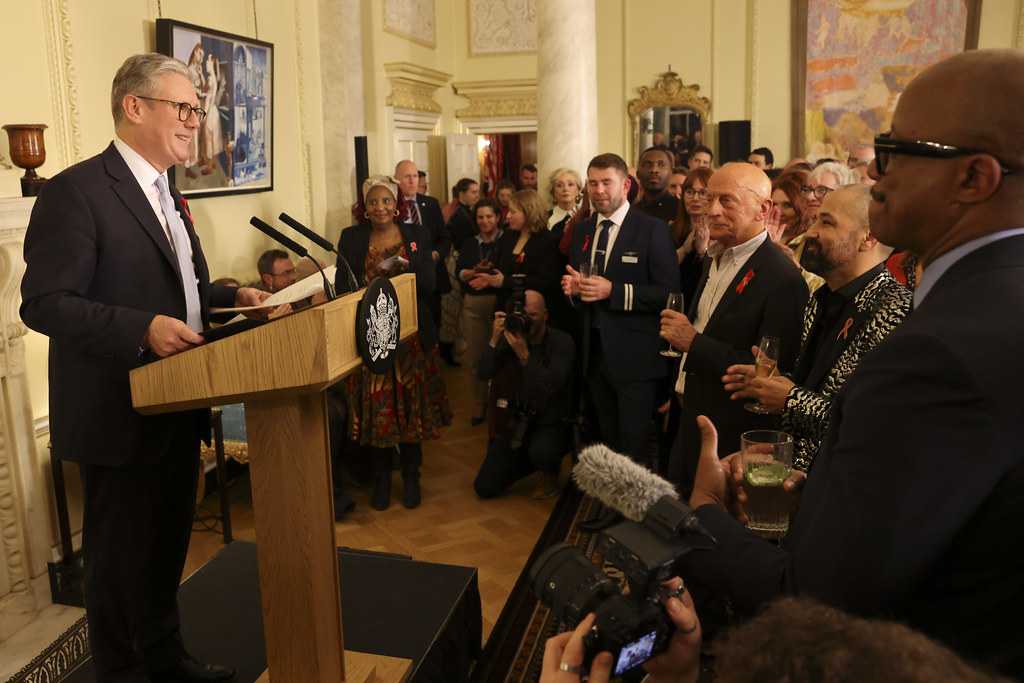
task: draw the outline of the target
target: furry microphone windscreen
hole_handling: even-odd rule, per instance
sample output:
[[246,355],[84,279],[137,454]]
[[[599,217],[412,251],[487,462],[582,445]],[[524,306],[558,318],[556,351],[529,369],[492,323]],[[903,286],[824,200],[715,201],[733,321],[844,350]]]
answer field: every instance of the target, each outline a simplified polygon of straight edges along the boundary
[[597,444],[589,447],[580,453],[579,460],[573,471],[573,478],[583,491],[622,513],[626,518],[640,522],[652,505],[666,495],[678,499],[678,494],[672,484],[624,456],[613,451],[603,444]]

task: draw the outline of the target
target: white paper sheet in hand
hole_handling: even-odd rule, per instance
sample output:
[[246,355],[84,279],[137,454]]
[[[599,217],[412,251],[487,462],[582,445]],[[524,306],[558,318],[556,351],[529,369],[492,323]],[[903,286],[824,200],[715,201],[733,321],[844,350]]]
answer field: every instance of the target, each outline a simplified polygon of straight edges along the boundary
[[[324,290],[323,279],[319,271],[270,296],[259,307],[247,307],[211,309],[211,313],[247,311],[259,308],[274,307],[285,303],[289,303],[310,297]],[[332,265],[324,268],[324,273],[330,283],[334,282],[336,267]],[[240,314],[228,322],[240,320],[245,317]]]

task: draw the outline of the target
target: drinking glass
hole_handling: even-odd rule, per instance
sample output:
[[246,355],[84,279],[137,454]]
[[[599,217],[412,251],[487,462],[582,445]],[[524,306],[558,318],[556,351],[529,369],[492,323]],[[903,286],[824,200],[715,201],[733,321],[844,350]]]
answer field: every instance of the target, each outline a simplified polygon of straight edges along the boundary
[[743,488],[748,497],[744,509],[749,519],[747,526],[763,538],[770,539],[779,539],[785,536],[788,530],[790,506],[788,495],[783,488],[783,482],[790,476],[793,459],[793,440],[791,435],[776,430],[755,430],[743,433],[741,437],[741,459],[743,475]]
[[[667,296],[666,309],[682,313],[684,309],[684,297],[682,293],[672,292]],[[671,343],[667,342],[667,349],[660,351],[660,354],[667,357],[680,357],[681,353],[676,350],[672,347]]]
[[[755,363],[757,377],[764,378],[771,377],[775,372],[780,353],[780,343],[778,338],[766,335],[760,339],[759,350]],[[768,410],[757,400],[752,403],[745,404],[744,408],[752,412],[760,414],[767,414]]]

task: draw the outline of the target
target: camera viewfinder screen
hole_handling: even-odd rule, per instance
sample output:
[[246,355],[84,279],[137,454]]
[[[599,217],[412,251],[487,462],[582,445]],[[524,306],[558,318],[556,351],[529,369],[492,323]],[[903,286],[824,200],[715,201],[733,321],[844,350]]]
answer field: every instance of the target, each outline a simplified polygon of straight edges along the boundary
[[657,631],[653,631],[622,647],[620,651],[615,671],[615,675],[620,675],[640,664],[642,664],[650,658],[657,638]]

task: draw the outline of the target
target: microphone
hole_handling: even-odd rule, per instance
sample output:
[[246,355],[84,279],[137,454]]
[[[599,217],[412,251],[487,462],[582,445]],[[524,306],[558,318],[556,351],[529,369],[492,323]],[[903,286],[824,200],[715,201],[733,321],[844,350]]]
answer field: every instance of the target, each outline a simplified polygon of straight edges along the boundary
[[333,288],[327,278],[317,260],[309,256],[308,251],[303,247],[263,221],[255,216],[250,218],[250,224],[282,245],[289,249],[302,258],[309,258],[314,264],[322,276],[324,283],[324,289],[329,300],[333,300],[335,296]]
[[[360,288],[352,270],[346,259],[336,250],[331,242],[314,231],[300,223],[285,213],[283,211],[279,216],[280,220],[325,250],[336,254],[340,262],[344,265],[348,275],[349,283],[352,292],[356,292]],[[334,298],[333,293],[330,298]]]
[[[700,534],[716,542],[714,538],[703,526],[691,508],[684,502],[678,500],[678,493],[671,483],[623,455],[619,454],[602,444],[594,444],[580,453],[577,465],[573,469],[573,478],[581,490],[621,513],[625,517],[635,522],[641,522],[650,512],[657,523],[674,533],[685,532]],[[657,504],[667,498],[669,507]]]
[[582,490],[606,505],[619,511],[627,518],[637,522],[641,521],[651,507],[665,495],[678,499],[678,494],[674,486],[664,479],[626,457],[615,452],[603,444],[595,444],[581,451],[577,465],[573,468],[573,479]]
[[325,250],[337,253],[331,242],[317,233],[303,225],[283,212],[279,216],[280,220]]
[[301,257],[308,257],[308,252],[306,249],[277,230],[267,224],[254,215],[250,220],[250,224],[271,238],[295,253]]

